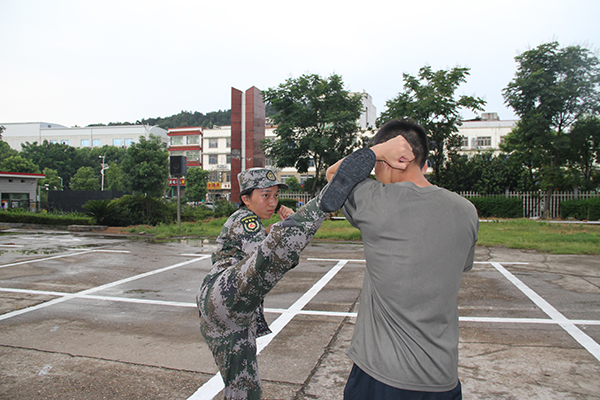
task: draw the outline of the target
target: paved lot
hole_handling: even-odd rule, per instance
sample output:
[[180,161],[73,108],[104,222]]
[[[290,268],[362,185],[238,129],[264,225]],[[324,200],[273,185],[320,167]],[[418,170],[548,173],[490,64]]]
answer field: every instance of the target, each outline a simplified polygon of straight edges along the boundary
[[[198,286],[209,269],[213,246],[196,240],[162,243],[86,234],[8,230],[0,231],[0,399],[202,399],[219,398],[220,382],[211,354],[200,336],[194,300]],[[474,270],[464,276],[459,299],[461,321],[460,372],[465,399],[600,399],[600,256],[555,256],[526,251],[480,247]],[[304,252],[299,266],[287,274],[266,299],[267,315],[274,334],[261,339],[259,361],[265,399],[340,399],[351,364],[345,355],[352,334],[365,264],[361,245],[314,243]]]

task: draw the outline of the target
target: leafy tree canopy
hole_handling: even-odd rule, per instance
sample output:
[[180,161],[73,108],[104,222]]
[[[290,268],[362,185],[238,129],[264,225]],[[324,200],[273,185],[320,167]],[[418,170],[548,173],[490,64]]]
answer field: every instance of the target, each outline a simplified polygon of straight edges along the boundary
[[389,120],[395,119],[412,118],[427,130],[430,136],[430,157],[433,162],[434,180],[438,184],[441,178],[440,173],[447,156],[457,153],[461,143],[461,139],[457,132],[461,122],[460,109],[467,109],[473,111],[481,111],[486,102],[480,98],[471,96],[462,95],[457,97],[455,93],[460,84],[466,82],[466,78],[469,74],[469,68],[455,67],[448,71],[444,70],[434,71],[429,65],[420,69],[417,78],[408,74],[403,74],[404,84],[404,91],[399,93],[397,97],[386,102],[387,109],[380,114],[376,124],[379,127]]
[[39,174],[40,170],[39,166],[29,160],[18,155],[14,155],[0,161],[0,171],[8,172],[25,173],[34,173]]
[[140,135],[139,143],[135,143],[128,147],[126,154],[121,165],[124,187],[135,194],[144,194],[148,197],[161,197],[164,193],[167,186],[169,174],[168,163],[168,152],[164,149],[160,138],[151,134],[149,140]]
[[291,176],[286,179],[285,183],[287,184],[289,188],[288,190],[291,192],[303,192],[302,187],[300,183],[296,177],[295,176]]
[[[550,42],[527,51],[516,57],[518,67],[514,78],[503,91],[505,103],[511,107],[520,118],[515,129],[505,136],[501,149],[511,153],[525,164],[530,164],[533,168],[538,169],[542,186],[549,190],[549,196],[554,188],[558,188],[563,180],[563,166],[580,164],[583,157],[589,157],[574,151],[571,147],[581,139],[569,136],[578,120],[584,123],[586,116],[597,117],[600,110],[600,70],[598,58],[587,49],[577,46],[559,48],[558,42]],[[591,146],[586,151],[594,152]]]
[[50,143],[45,139],[40,146],[37,142],[21,144],[22,150],[20,154],[25,158],[31,161],[42,169],[49,168],[57,171],[59,176],[63,178],[64,185],[69,186],[71,177],[73,176],[79,167],[73,160],[77,160],[76,149],[65,144],[54,143]]
[[93,168],[89,167],[80,167],[71,180],[71,190],[86,190],[91,191],[100,189],[100,182],[99,178],[95,174]]
[[188,169],[185,178],[186,182],[185,193],[186,196],[189,201],[199,202],[205,200],[207,191],[207,187],[208,177],[210,172],[197,167],[193,167]]
[[[334,74],[327,78],[312,74],[289,79],[275,88],[271,88],[263,92],[265,102],[273,107],[276,113],[272,118],[277,127],[275,131],[276,136],[274,140],[264,140],[262,144],[266,155],[271,157],[276,167],[295,167],[301,174],[306,172],[313,161],[317,176],[327,167],[354,150],[358,143],[360,129],[357,122],[362,110],[362,103],[360,95],[351,95],[344,87],[341,76]],[[312,185],[312,192],[315,193],[316,187]]]
[[46,178],[38,180],[38,184],[43,187],[45,187],[49,190],[53,190],[54,191],[58,190],[62,190],[61,179],[59,176],[57,171],[50,168],[44,168],[43,173]]

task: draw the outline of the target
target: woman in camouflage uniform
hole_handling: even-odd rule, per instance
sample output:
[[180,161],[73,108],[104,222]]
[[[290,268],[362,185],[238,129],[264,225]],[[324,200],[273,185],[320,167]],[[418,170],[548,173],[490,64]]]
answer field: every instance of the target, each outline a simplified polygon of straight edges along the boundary
[[[263,314],[263,300],[266,295],[287,272],[298,264],[301,251],[305,248],[329,213],[340,208],[351,189],[368,175],[359,168],[353,169],[342,164],[329,184],[319,195],[296,212],[282,205],[278,212],[282,220],[265,230],[260,219],[270,219],[277,207],[279,188],[288,188],[285,184],[277,180],[273,171],[266,168],[253,168],[239,173],[238,178],[243,206],[228,218],[217,240],[217,250],[212,256],[213,267],[203,281],[197,300],[200,316],[200,329],[221,373],[225,386],[224,394],[226,399],[261,399],[261,387],[256,356],[256,338],[270,333]],[[360,165],[362,157],[355,156]]]

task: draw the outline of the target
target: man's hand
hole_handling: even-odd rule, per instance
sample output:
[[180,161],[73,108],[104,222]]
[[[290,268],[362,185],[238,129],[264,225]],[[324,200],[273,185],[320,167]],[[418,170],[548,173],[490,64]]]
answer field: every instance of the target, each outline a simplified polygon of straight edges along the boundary
[[412,148],[403,136],[400,135],[383,143],[378,144],[370,148],[375,152],[378,161],[385,161],[390,167],[398,169],[405,170],[415,157],[413,153]]

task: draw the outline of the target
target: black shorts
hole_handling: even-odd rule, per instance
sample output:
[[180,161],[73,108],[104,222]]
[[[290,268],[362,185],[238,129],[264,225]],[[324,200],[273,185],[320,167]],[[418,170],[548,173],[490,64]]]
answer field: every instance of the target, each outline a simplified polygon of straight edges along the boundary
[[413,400],[462,400],[462,394],[460,380],[454,389],[444,392],[431,392],[404,390],[387,385],[373,378],[354,364],[346,385],[344,392],[344,400],[386,400],[390,399]]

